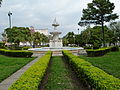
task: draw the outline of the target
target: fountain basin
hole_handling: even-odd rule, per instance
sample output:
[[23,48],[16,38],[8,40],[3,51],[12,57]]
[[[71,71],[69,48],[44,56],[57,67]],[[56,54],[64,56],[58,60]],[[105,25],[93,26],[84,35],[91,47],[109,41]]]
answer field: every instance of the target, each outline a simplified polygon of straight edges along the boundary
[[35,53],[39,54],[43,54],[47,52],[47,51],[51,51],[56,54],[62,53],[60,52],[63,50],[68,50],[72,52],[73,53],[79,54],[83,54],[87,52],[81,47],[76,48],[74,47],[67,47],[57,48],[43,47],[41,48],[31,48],[27,50],[32,51]]
[[82,49],[80,50],[84,49],[81,47],[77,48],[69,47],[55,48],[45,47],[41,47],[43,48],[31,48],[27,50],[32,51],[56,51],[69,50],[79,50]]

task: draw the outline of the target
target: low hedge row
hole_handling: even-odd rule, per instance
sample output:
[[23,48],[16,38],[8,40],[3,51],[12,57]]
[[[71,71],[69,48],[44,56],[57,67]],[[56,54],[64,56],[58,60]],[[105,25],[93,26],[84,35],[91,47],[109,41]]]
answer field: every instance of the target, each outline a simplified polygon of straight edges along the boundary
[[98,90],[120,90],[120,79],[116,78],[111,75],[108,74],[102,70],[96,67],[95,67],[90,63],[82,59],[81,59],[78,57],[72,54],[71,52],[67,51],[63,51],[63,54],[65,58],[69,63],[69,64],[74,70],[77,74],[79,78],[81,78],[86,81],[88,82],[88,83],[93,89]]
[[12,50],[0,49],[0,54],[5,55],[11,57],[31,57],[33,53],[31,51],[27,51],[17,50]]
[[33,47],[28,46],[24,46],[26,47],[22,47],[22,50],[28,50],[28,49]]
[[86,50],[88,56],[91,57],[102,56],[111,51],[119,51],[119,47],[117,46],[113,46],[115,47],[109,47],[97,49],[90,49]]
[[34,64],[29,68],[27,69],[25,73],[22,74],[20,78],[16,81],[14,81],[16,82],[12,84],[8,90],[38,90],[38,87],[44,76],[50,60],[51,58],[51,51],[48,52],[42,57]]

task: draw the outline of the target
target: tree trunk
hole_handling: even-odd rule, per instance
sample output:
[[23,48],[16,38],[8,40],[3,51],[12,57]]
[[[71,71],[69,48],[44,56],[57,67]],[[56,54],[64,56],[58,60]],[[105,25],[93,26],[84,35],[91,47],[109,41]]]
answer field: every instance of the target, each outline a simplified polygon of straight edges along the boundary
[[104,28],[104,24],[103,15],[101,15],[101,23],[102,29],[103,41],[103,47],[107,46],[105,44],[105,35]]

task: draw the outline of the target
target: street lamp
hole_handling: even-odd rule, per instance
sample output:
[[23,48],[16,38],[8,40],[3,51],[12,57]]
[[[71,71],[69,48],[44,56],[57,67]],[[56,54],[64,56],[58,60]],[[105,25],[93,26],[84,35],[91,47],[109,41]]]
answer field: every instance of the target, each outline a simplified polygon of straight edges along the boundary
[[79,33],[79,27],[78,29],[78,35]]
[[9,26],[11,29],[11,16],[12,14],[9,10],[8,14],[9,18]]

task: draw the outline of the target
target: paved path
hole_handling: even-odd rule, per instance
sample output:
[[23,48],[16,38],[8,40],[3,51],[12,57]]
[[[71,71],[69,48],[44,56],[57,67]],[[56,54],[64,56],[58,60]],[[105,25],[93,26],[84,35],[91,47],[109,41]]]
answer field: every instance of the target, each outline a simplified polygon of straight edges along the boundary
[[29,63],[16,72],[6,79],[0,83],[0,90],[8,90],[8,89],[12,84],[14,82],[26,71],[29,67],[37,61],[39,60],[39,58],[43,55],[39,55],[39,57]]
[[58,52],[57,53],[55,52],[52,53],[52,56],[63,56],[62,51]]

